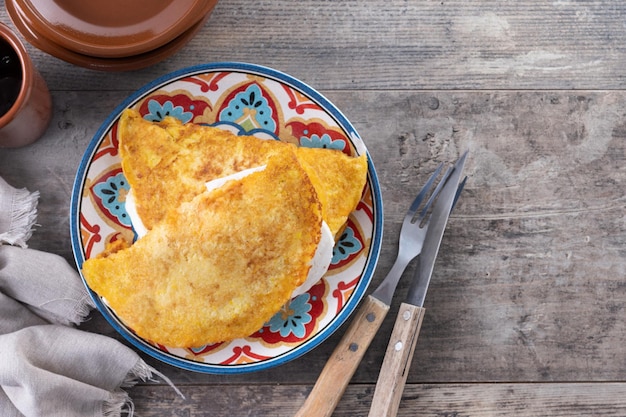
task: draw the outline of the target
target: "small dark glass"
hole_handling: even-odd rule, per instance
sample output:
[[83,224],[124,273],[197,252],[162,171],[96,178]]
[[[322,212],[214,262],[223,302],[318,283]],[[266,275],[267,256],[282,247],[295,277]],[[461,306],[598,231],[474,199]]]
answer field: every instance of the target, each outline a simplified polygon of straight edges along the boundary
[[9,111],[15,102],[19,94],[22,81],[22,74],[21,65],[17,55],[13,48],[5,41],[0,39],[0,117]]

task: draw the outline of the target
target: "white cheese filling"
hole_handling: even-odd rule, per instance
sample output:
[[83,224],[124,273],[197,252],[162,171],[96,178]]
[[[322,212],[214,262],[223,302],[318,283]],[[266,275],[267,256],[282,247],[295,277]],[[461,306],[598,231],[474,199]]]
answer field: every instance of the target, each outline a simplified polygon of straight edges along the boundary
[[[329,268],[333,255],[334,241],[334,237],[329,227],[324,220],[322,222],[321,233],[321,237],[317,247],[316,252],[311,262],[311,266],[307,278],[303,284],[296,288],[292,294],[293,298],[306,292],[311,288],[322,278]],[[144,225],[138,213],[134,199],[132,189],[130,189],[126,197],[125,206],[134,230],[139,238],[143,237],[148,231]],[[234,180],[239,180],[255,172],[259,172],[264,170],[267,166],[263,165],[258,167],[248,169],[220,178],[210,181],[206,183],[207,190],[211,191],[224,185],[229,181]]]

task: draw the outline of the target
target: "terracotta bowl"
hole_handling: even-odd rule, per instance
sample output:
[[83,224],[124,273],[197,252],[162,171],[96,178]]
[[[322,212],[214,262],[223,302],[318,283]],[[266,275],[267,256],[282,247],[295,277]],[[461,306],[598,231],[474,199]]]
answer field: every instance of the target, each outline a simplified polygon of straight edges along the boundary
[[141,69],[155,64],[171,56],[189,42],[204,25],[210,16],[210,12],[205,15],[195,24],[186,31],[165,45],[145,53],[123,58],[103,58],[80,54],[52,41],[37,31],[25,15],[16,0],[6,0],[6,8],[10,18],[15,26],[26,40],[35,47],[66,62],[86,68],[103,71],[125,71]]
[[50,93],[44,80],[34,66],[18,36],[8,27],[0,22],[0,38],[10,46],[16,53],[21,65],[22,80],[18,96],[9,110],[0,117],[0,147],[15,147],[24,146],[34,142],[42,136],[48,126],[51,116],[51,110],[52,106]]
[[43,0],[12,0],[20,8],[23,16],[33,30],[60,46],[80,54],[103,58],[117,58],[130,57],[152,51],[165,45],[182,35],[212,11],[218,0],[118,0],[96,1],[72,0],[57,1]]

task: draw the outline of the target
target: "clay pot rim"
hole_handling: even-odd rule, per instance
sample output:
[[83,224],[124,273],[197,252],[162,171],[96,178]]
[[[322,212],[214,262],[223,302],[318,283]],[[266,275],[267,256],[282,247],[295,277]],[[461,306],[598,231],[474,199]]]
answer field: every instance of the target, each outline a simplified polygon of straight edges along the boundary
[[22,73],[22,81],[19,94],[12,106],[4,115],[0,116],[0,128],[9,124],[19,112],[26,103],[33,85],[34,75],[34,68],[31,60],[23,44],[12,29],[0,21],[0,37],[6,42],[15,50],[20,61]]
[[47,39],[33,28],[22,13],[21,9],[15,0],[6,0],[5,4],[10,19],[24,38],[33,46],[46,53],[71,64],[93,70],[116,72],[136,70],[153,65],[170,57],[187,44],[206,23],[212,14],[212,10],[208,13],[197,23],[181,35],[162,47],[139,55],[122,58],[100,58],[81,54],[70,50]]
[[[53,42],[64,48],[80,54],[101,58],[121,58],[135,56],[155,49],[165,45],[181,35],[200,21],[207,14],[211,12],[217,2],[216,0],[191,0],[186,10],[181,13],[178,20],[169,22],[164,25],[158,25],[150,19],[136,22],[135,26],[139,28],[136,33],[120,38],[119,42],[109,37],[102,37],[95,33],[81,32],[79,28],[72,29],[67,26],[68,22],[54,22],[54,20],[43,15],[31,0],[13,0],[20,8],[24,17],[28,19],[32,28]],[[90,25],[85,22],[85,30]],[[61,19],[62,13],[55,17]],[[99,27],[95,24],[90,26]]]

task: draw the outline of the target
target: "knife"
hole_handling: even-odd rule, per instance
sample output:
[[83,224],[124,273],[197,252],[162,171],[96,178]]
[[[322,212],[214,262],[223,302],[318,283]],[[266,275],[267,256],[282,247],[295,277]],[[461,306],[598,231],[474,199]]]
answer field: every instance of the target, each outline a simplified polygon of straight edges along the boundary
[[385,355],[373,397],[369,417],[389,417],[396,416],[408,374],[425,311],[423,306],[426,294],[432,275],[435,262],[452,207],[458,197],[457,188],[460,181],[467,153],[455,164],[454,170],[434,205],[431,219],[417,267],[405,301],[401,304]]
[[[397,282],[388,285],[388,276],[373,294],[368,295],[356,313],[350,325],[324,367],[315,385],[302,406],[296,413],[294,417],[330,417],[346,389],[350,380],[387,314],[395,286]],[[455,188],[453,195],[455,202],[461,192],[463,184]],[[439,168],[431,177],[428,182],[430,186],[439,172]],[[375,296],[378,291],[385,292],[385,296],[380,298]],[[449,177],[447,172],[442,180],[446,184]],[[454,185],[458,185],[458,179]],[[453,171],[452,167],[449,171]]]

